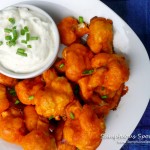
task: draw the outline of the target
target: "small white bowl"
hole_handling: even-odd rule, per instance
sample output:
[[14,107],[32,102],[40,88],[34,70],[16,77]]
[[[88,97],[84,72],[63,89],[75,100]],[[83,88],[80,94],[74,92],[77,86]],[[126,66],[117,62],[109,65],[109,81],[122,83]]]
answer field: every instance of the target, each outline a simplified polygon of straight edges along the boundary
[[60,39],[58,30],[57,26],[54,21],[49,14],[48,14],[43,10],[35,6],[26,4],[20,4],[16,5],[13,5],[13,7],[26,8],[35,12],[41,15],[45,16],[46,19],[51,22],[52,29],[53,35],[53,42],[54,40],[53,47],[53,52],[51,56],[50,58],[49,56],[49,60],[48,63],[43,66],[37,70],[32,72],[26,73],[20,73],[14,72],[5,68],[5,67],[0,64],[0,73],[1,73],[5,75],[13,78],[22,79],[31,78],[37,76],[41,74],[50,67],[52,66],[55,61],[57,57],[58,52],[60,43]]

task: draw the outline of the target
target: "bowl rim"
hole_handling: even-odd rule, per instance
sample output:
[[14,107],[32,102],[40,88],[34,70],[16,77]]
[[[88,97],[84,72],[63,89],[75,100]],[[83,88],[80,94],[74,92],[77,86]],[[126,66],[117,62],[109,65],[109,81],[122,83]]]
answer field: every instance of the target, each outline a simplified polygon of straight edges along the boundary
[[1,64],[0,67],[0,73],[1,73],[9,77],[20,79],[32,78],[37,76],[41,74],[46,70],[52,66],[55,61],[56,60],[59,49],[60,43],[60,38],[58,29],[56,24],[52,17],[45,11],[39,7],[29,4],[19,4],[21,3],[17,4],[11,5],[3,9],[2,11],[11,7],[26,8],[37,12],[44,16],[49,20],[53,23],[52,24],[54,32],[53,31],[54,35],[54,48],[53,48],[54,50],[50,58],[51,58],[49,62],[49,63],[46,64],[40,68],[32,72],[24,73],[20,73],[14,72],[10,70],[9,70],[3,66]]

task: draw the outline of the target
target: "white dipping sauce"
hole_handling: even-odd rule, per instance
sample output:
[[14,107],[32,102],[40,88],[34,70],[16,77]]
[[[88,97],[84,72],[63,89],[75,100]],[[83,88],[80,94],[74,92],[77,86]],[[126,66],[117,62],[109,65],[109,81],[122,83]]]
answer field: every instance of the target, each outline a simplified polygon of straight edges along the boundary
[[[46,17],[26,8],[23,8],[11,7],[1,11],[0,12],[0,39],[3,43],[0,47],[0,64],[4,67],[11,71],[19,73],[27,73],[35,71],[47,64],[51,55],[53,54],[53,33],[51,28],[52,24]],[[7,36],[7,33],[3,30],[6,28],[12,28],[12,23],[8,21],[9,18],[13,18],[15,19],[15,23],[13,26],[16,26],[16,29],[19,34],[15,46],[11,46],[11,47],[6,44],[5,36]],[[20,41],[25,40],[26,36],[22,36],[19,31],[25,27],[26,25],[29,29],[30,36],[34,36],[38,37],[38,40],[29,41],[27,42],[29,43],[25,44]],[[23,48],[27,54],[27,57],[26,57],[16,54],[16,52],[18,48]],[[27,44],[32,46],[32,48],[27,48]]]

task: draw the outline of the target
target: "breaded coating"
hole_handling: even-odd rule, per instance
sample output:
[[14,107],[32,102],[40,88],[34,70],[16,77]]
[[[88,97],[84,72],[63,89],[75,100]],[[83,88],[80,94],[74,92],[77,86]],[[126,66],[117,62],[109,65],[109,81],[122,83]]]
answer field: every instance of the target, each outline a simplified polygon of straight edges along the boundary
[[88,77],[84,77],[78,80],[78,82],[80,89],[80,93],[81,97],[85,100],[89,100],[93,94],[93,89],[89,87],[88,83],[90,79],[90,76],[86,76]]
[[57,78],[57,74],[55,70],[56,69],[51,68],[43,72],[42,76],[44,81],[45,81],[46,85],[46,86],[50,86],[52,81],[56,78]]
[[23,138],[21,144],[24,150],[57,150],[55,142],[55,140],[49,133],[42,130],[34,130],[32,131],[25,136]]
[[109,70],[105,73],[103,84],[101,86],[105,87],[113,91],[114,91],[118,90],[122,83],[125,83],[129,78],[129,69],[126,61],[124,57],[120,55],[116,54],[112,54],[100,53],[96,55],[92,58],[91,64],[92,62],[92,67],[95,68],[105,67]]
[[87,103],[94,106],[92,106],[97,114],[99,115],[97,116],[106,116],[109,112],[110,110],[118,108],[117,107],[123,92],[124,84],[128,79],[129,77],[129,69],[127,64],[125,58],[120,55],[115,54],[99,53],[92,58],[91,64],[94,69],[94,71],[91,75],[84,77],[77,81],[80,87],[80,94],[85,103]]
[[26,129],[25,126],[24,121],[21,114],[19,109],[14,108],[10,108],[9,110],[3,112],[0,117],[0,137],[5,140],[12,143],[19,144],[20,144],[21,141],[23,137],[26,133]]
[[87,43],[91,50],[95,53],[96,53],[96,54],[100,52],[113,53],[113,26],[112,26],[113,24],[111,20],[109,19],[107,19],[99,17],[95,17],[90,20],[89,31],[89,35],[87,39]]
[[76,150],[76,147],[68,144],[64,139],[63,136],[63,130],[65,121],[64,123],[64,121],[60,121],[55,130],[54,131],[54,135],[57,145],[57,149],[60,150]]
[[19,108],[16,106],[10,106],[7,110],[2,112],[1,115],[3,118],[8,117],[16,117],[23,118],[23,114],[21,108]]
[[24,118],[27,129],[30,131],[38,129],[46,131],[50,130],[49,129],[49,123],[48,119],[47,119],[43,117],[38,115],[35,109],[35,106],[34,106],[29,105],[25,107],[24,110]]
[[[107,116],[111,109],[111,104],[107,103],[105,99],[99,98],[101,97],[97,94],[93,94],[91,98],[91,101],[93,101],[89,104],[90,106],[100,119],[101,117],[104,118]],[[114,100],[112,99],[111,99],[112,101]]]
[[60,34],[61,43],[62,43],[68,46],[77,41],[78,40],[80,39],[78,38],[83,36],[83,35],[88,33],[89,31],[88,26],[87,28],[87,24],[83,23],[79,23],[78,20],[72,17],[67,17],[63,19],[62,19],[58,25],[58,29]]
[[78,81],[79,87],[80,85],[80,91],[81,89],[80,93],[83,99],[86,100],[90,100],[90,99],[92,96],[95,88],[101,85],[102,85],[104,78],[104,73],[105,73],[107,69],[103,67],[102,68],[96,69],[93,73],[92,75],[84,77],[79,80]]
[[17,79],[12,78],[7,76],[0,73],[0,84],[2,84],[6,86],[11,87],[15,86],[17,83]]
[[60,58],[57,60],[56,61],[54,65],[54,69],[55,68],[57,72],[63,74],[61,73],[65,73],[66,69],[65,63],[65,59]]
[[63,142],[59,142],[61,143],[58,143],[57,148],[57,150],[77,150],[77,148],[76,147]]
[[30,79],[26,79],[19,82],[18,83],[15,87],[16,93],[20,101],[24,104],[29,105],[33,105],[35,104],[34,99],[35,94],[42,88],[44,87],[44,82],[42,81],[40,76],[35,78]]
[[11,117],[8,117],[0,119],[0,129],[1,127],[0,133],[0,137],[5,140],[12,143],[19,144],[20,144],[20,143],[22,139],[25,134],[25,127],[23,119],[18,117],[16,118]]
[[9,108],[9,104],[10,106],[8,99],[7,100],[6,90],[5,86],[4,86],[0,84],[0,114],[8,108]]
[[[122,96],[124,85],[123,83],[117,91],[111,91],[105,88],[106,89],[102,89],[105,91],[101,93],[100,91],[100,94],[102,95],[98,95],[96,94],[92,95],[91,100],[93,102],[95,102],[95,104],[90,104],[90,105],[99,117],[106,117],[108,114],[110,110],[115,110],[117,107],[119,103],[121,98],[123,95]],[[103,98],[101,98],[99,97],[103,95],[107,97]]]
[[101,118],[100,120],[95,113],[89,105],[84,105],[83,108],[75,104],[75,106],[72,105],[67,107],[67,119],[65,123],[63,131],[64,137],[65,140],[71,145],[73,145],[77,147],[78,149],[83,150],[94,150],[97,148],[101,141],[101,136],[104,132],[105,131],[105,127],[104,120]]
[[99,87],[95,88],[94,92],[99,94],[100,96],[107,95],[108,98],[113,98],[115,96],[116,92],[117,91],[113,91],[102,86],[97,86]]
[[[51,117],[52,115],[54,118],[56,117],[65,115],[65,108],[73,99],[73,92],[70,84],[66,78],[64,77],[56,77],[51,83],[50,85],[46,87],[42,90],[38,91],[35,96],[35,100],[36,110],[38,114],[43,116],[47,118]],[[50,79],[51,78],[52,75],[50,75]]]
[[64,49],[63,53],[63,57],[65,60],[66,74],[67,78],[71,80],[72,81],[77,82],[81,77],[85,75],[84,72],[86,70],[90,70],[91,68],[91,58],[93,57],[93,53],[86,47],[81,44],[75,43],[70,46]]
[[58,24],[58,28],[60,35],[61,42],[66,45],[69,45],[76,41],[77,39],[75,32],[76,27],[78,24],[78,22],[75,18],[71,17],[67,17],[63,19],[62,19],[60,23]]
[[111,109],[115,110],[117,107],[119,103],[121,98],[123,95],[124,84],[123,83],[115,93],[114,97],[111,99],[106,100],[106,102],[110,105],[110,109]]
[[24,109],[24,117],[26,126],[29,131],[31,131],[35,129],[37,129],[37,124],[39,116],[38,115],[35,110],[35,107],[30,105],[28,107],[27,105]]
[[76,28],[76,33],[77,37],[81,37],[84,36],[84,35],[89,33],[89,29],[87,24],[84,22],[83,23],[79,23],[77,27]]

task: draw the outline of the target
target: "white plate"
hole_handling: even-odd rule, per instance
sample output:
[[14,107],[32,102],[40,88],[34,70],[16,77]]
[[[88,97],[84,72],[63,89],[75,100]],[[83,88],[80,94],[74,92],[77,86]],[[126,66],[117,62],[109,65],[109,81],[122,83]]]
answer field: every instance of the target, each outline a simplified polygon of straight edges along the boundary
[[[149,93],[150,85],[150,65],[148,56],[144,47],[140,40],[127,24],[116,14],[104,4],[98,0],[40,0],[42,1],[36,0],[26,1],[23,3],[33,4],[42,8],[48,12],[52,16],[56,22],[59,22],[63,17],[68,16],[75,16],[73,17],[83,16],[86,22],[89,22],[90,18],[97,16],[101,16],[112,19],[114,24],[114,46],[117,52],[124,54],[129,62],[130,68],[130,80],[125,84],[129,86],[129,91],[122,99],[117,110],[118,111],[111,112],[108,117],[106,123],[106,132],[105,137],[102,142],[98,149],[99,150],[119,150],[130,135],[133,131],[141,118],[145,110],[149,100],[150,96],[150,91]],[[3,141],[0,141],[0,150],[21,150],[21,148],[14,145],[9,144]],[[2,0],[0,6],[0,10],[10,5],[15,4],[19,2],[23,2],[23,0],[8,0],[6,1]],[[117,143],[121,141],[123,143]]]

